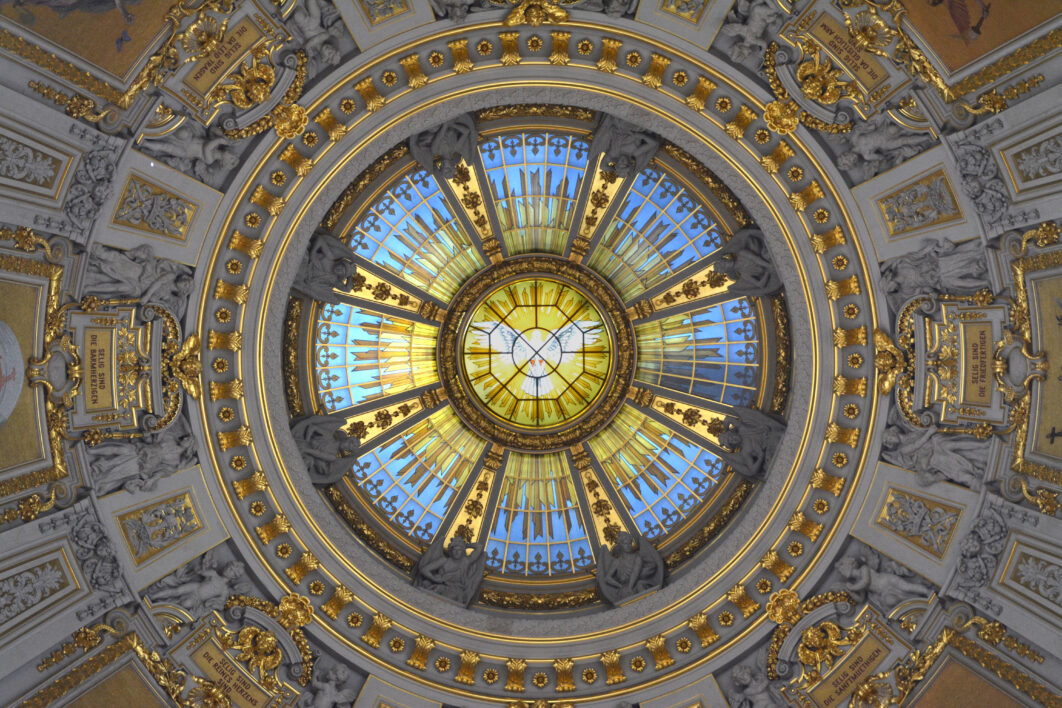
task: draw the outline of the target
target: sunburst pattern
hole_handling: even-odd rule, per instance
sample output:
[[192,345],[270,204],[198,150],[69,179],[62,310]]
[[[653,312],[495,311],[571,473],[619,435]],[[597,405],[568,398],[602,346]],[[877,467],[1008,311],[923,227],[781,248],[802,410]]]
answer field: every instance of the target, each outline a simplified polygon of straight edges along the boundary
[[[534,455],[511,450],[496,473],[484,473],[490,443],[464,424],[447,401],[423,407],[423,394],[437,388],[437,321],[344,293],[338,305],[317,305],[312,345],[315,409],[367,420],[381,411],[387,423],[369,438],[345,484],[346,490],[404,545],[424,548],[441,534],[466,533],[485,548],[490,577],[564,582],[587,581],[609,526],[639,531],[661,549],[681,543],[712,505],[729,476],[716,440],[630,399],[604,428],[584,441],[591,466],[575,467],[572,451]],[[602,316],[581,297],[537,276],[504,283],[475,307],[459,352],[469,382],[483,382],[478,394],[513,425],[548,427],[555,418],[596,405],[594,385],[572,386],[583,372],[606,377],[613,357],[608,338],[595,334]],[[659,155],[645,171],[620,181],[613,205],[595,229],[582,262],[605,278],[629,308],[638,299],[674,289],[713,260],[728,234],[711,195],[696,186],[699,182]],[[410,162],[387,173],[341,229],[360,264],[404,293],[445,307],[467,280],[487,267],[477,232],[467,220],[452,186]],[[733,406],[757,405],[765,360],[760,301],[714,289],[634,322],[637,341],[636,384],[720,418]],[[506,257],[535,251],[568,257],[590,189],[586,173],[599,159],[587,134],[526,126],[481,137],[475,169]],[[411,413],[403,420],[390,418],[404,404]],[[528,407],[527,401],[549,401],[549,409]]]

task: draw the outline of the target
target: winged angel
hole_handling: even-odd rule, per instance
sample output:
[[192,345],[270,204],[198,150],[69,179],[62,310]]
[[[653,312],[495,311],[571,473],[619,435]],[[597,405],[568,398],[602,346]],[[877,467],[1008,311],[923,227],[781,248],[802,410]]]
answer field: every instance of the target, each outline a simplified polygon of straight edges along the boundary
[[573,360],[577,352],[597,342],[600,336],[600,322],[581,320],[572,322],[557,330],[538,328],[518,332],[504,323],[498,322],[488,322],[480,326],[477,344],[496,354],[510,352],[515,366],[525,377],[520,385],[521,390],[533,397],[542,397],[553,391],[554,384],[548,375],[560,366]]

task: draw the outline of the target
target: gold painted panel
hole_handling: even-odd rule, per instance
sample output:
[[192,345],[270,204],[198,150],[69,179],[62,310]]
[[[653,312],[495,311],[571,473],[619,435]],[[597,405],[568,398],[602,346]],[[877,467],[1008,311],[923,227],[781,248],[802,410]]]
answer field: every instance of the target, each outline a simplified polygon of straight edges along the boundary
[[0,301],[0,436],[3,440],[0,450],[0,471],[45,459],[44,443],[39,433],[41,429],[40,420],[42,413],[38,394],[29,386],[25,373],[28,358],[37,355],[37,345],[43,325],[41,318],[46,294],[44,285],[29,284],[4,277],[5,271],[0,268],[0,292],[4,293]]
[[273,697],[267,692],[237,664],[212,635],[209,640],[192,651],[191,660],[202,671],[204,676],[218,685],[234,704],[246,708],[264,708]]
[[827,13],[823,11],[806,32],[821,44],[836,60],[861,86],[868,95],[889,78],[889,73],[882,63],[871,54],[860,49],[843,24]]
[[127,76],[153,48],[164,25],[163,21],[173,0],[82,0],[76,4],[63,0],[29,0],[21,3],[4,3],[0,10],[0,14],[9,24],[17,27],[16,32],[31,40],[34,35],[62,48],[117,79]]
[[940,560],[945,556],[962,514],[963,507],[955,506],[935,497],[890,487],[875,522],[909,544]]
[[[1062,0],[1009,0],[1005,3],[979,3],[974,0],[952,1],[934,4],[921,0],[901,0],[910,23],[949,72],[953,73],[973,63],[1039,25],[1050,20],[1062,11]],[[991,4],[993,12],[986,9]]]
[[68,708],[98,708],[102,706],[135,706],[139,708],[165,708],[171,704],[161,699],[151,680],[136,669],[136,665],[129,663],[98,683],[86,692],[68,704]]
[[1051,277],[1031,281],[1030,286],[1040,324],[1039,332],[1040,340],[1039,348],[1046,353],[1050,369],[1039,385],[1039,397],[1040,411],[1035,417],[1036,423],[1033,436],[1032,452],[1062,462],[1062,393],[1062,323],[1062,282],[1062,273]]
[[85,383],[85,406],[87,411],[94,412],[114,409],[116,379],[115,374],[116,359],[114,354],[115,336],[116,330],[112,328],[95,328],[86,328],[84,335],[85,348],[84,359],[86,368]]
[[705,0],[701,2],[691,2],[687,0],[663,0],[660,6],[660,10],[665,13],[673,15],[694,25],[699,24],[704,12],[710,4],[710,0]]
[[215,50],[195,63],[191,72],[182,81],[199,96],[205,98],[236,64],[240,62],[253,47],[264,38],[261,30],[251,17],[245,17],[228,30],[225,40]]
[[1020,708],[1023,704],[995,686],[978,673],[951,657],[946,657],[938,671],[924,681],[925,688],[908,704],[911,708],[968,708],[972,705],[989,706],[996,708]]
[[877,203],[890,238],[900,236],[914,231],[926,229],[961,219],[962,214],[952,188],[943,169],[939,169],[913,182],[908,183],[879,199]]
[[130,228],[182,242],[186,240],[198,208],[196,203],[133,172],[128,178],[111,221],[116,225]]
[[868,633],[810,692],[810,696],[819,708],[834,708],[845,703],[862,680],[869,676],[889,655],[890,651],[880,639]]
[[129,552],[135,565],[139,566],[168,550],[184,542],[204,529],[191,492],[185,491],[161,500],[157,500],[116,516],[117,524],[121,530]]
[[409,0],[357,0],[357,4],[364,14],[369,24],[375,26],[391,20],[410,11],[411,9]]

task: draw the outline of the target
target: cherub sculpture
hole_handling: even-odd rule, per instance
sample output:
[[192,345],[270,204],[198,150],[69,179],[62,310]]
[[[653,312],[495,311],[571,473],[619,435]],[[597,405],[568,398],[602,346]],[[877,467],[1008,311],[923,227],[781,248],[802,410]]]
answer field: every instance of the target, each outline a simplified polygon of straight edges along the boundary
[[913,578],[911,571],[881,557],[869,549],[858,555],[846,555],[836,562],[835,567],[846,583],[846,589],[858,601],[869,599],[882,610],[887,612],[903,601],[913,598],[924,598],[929,596],[930,590]]
[[351,705],[357,699],[358,691],[352,688],[343,688],[350,676],[350,670],[342,664],[337,664],[322,674],[316,670],[313,674],[309,688],[304,690],[298,701],[299,708],[345,708]]
[[661,587],[663,583],[665,568],[664,562],[657,549],[646,539],[638,534],[620,532],[612,549],[602,546],[598,554],[597,582],[602,596],[612,604],[617,605],[627,598]]

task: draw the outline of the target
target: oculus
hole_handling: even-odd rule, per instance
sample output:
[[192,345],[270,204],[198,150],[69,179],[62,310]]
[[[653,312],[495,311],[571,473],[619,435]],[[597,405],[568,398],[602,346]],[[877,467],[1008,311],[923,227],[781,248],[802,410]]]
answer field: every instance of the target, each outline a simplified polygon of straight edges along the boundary
[[457,413],[471,427],[490,440],[516,450],[531,452],[555,451],[587,439],[609,422],[621,406],[633,376],[635,335],[618,296],[606,282],[590,270],[562,259],[539,255],[515,257],[487,269],[468,282],[456,296],[441,329],[437,354],[442,383]]

